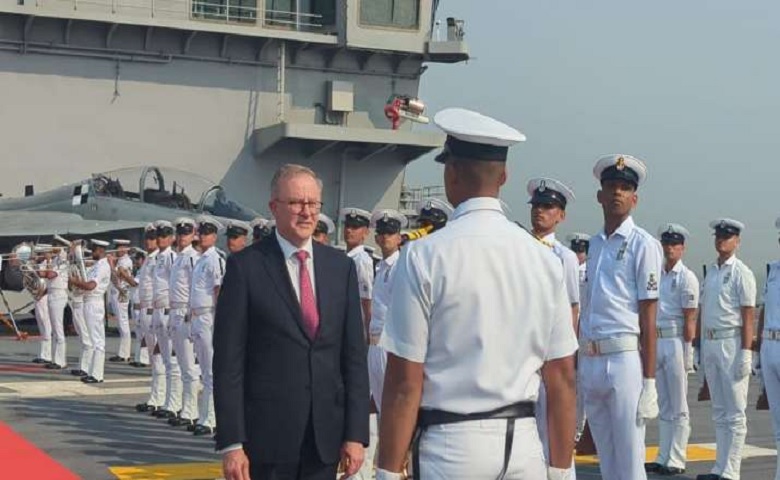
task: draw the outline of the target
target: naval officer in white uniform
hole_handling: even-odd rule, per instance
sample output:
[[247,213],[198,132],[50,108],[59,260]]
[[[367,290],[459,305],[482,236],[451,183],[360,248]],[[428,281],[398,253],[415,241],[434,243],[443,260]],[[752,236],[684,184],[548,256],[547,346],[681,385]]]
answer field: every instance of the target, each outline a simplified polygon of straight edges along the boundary
[[687,398],[688,386],[687,375],[693,364],[693,354],[692,341],[695,335],[700,286],[697,277],[682,261],[689,235],[688,229],[678,224],[668,223],[659,228],[658,235],[662,245],[665,260],[660,282],[660,295],[657,322],[656,378],[659,408],[659,449],[654,462],[644,465],[647,473],[659,473],[663,475],[681,474],[685,472],[688,440],[691,431]]
[[371,305],[374,276],[374,261],[363,245],[367,236],[371,217],[371,213],[361,208],[343,208],[340,213],[340,218],[344,224],[344,233],[343,238],[345,242],[347,254],[355,263],[357,270],[359,293],[361,301],[361,307],[364,323],[365,332],[368,332],[368,327],[371,317]]
[[[768,399],[770,410],[772,416],[777,450],[780,451],[780,261],[774,261],[770,265],[764,290],[764,305],[760,315],[759,328],[759,340],[761,372]],[[774,480],[780,480],[780,461],[778,461]],[[776,228],[780,229],[780,217],[775,222]]]
[[129,251],[131,242],[126,239],[114,239],[113,242],[117,249],[115,260],[108,258],[113,271],[112,285],[109,290],[109,299],[112,309],[117,320],[117,325],[120,335],[120,341],[117,355],[110,357],[109,362],[128,362],[131,354],[131,332],[129,315],[130,289],[137,285],[132,275],[133,263]]
[[696,476],[698,480],[739,480],[742,450],[747,432],[746,413],[748,386],[752,363],[752,347],[754,332],[754,312],[756,301],[756,283],[754,273],[735,255],[740,243],[740,235],[745,227],[741,222],[725,217],[709,223],[715,234],[715,248],[718,254],[718,260],[708,268],[701,294],[701,327],[700,337],[702,342],[701,361],[709,387],[712,403],[712,416],[715,424],[716,442],[716,461],[710,474]]
[[[574,436],[574,355],[577,345],[571,322],[571,311],[560,260],[528,233],[506,218],[497,196],[507,177],[506,164],[509,146],[524,140],[524,135],[501,122],[465,109],[448,109],[436,114],[435,123],[448,133],[446,145],[436,160],[445,163],[444,180],[448,199],[456,208],[446,227],[404,247],[398,261],[391,304],[380,344],[389,354],[382,406],[378,479],[398,479],[415,429],[420,432],[413,446],[414,472],[421,479],[570,479]],[[551,466],[546,465],[534,417],[534,407],[542,377],[547,385]]]
[[586,297],[580,319],[580,346],[578,370],[578,386],[599,458],[602,477],[606,480],[645,480],[645,423],[658,415],[657,396],[655,382],[656,318],[662,255],[660,243],[649,233],[635,224],[630,214],[638,202],[637,190],[646,178],[646,168],[643,162],[629,155],[616,154],[600,157],[592,172],[601,185],[597,198],[603,210],[604,229],[591,238],[588,257]]
[[318,222],[313,235],[314,240],[326,245],[330,245],[330,235],[334,234],[336,230],[336,226],[332,219],[323,213],[319,213]]
[[[550,178],[540,177],[529,180],[527,187],[527,192],[530,197],[532,234],[558,257],[562,264],[567,293],[572,313],[572,327],[576,336],[579,311],[580,294],[579,279],[579,264],[576,254],[557,240],[555,233],[558,225],[566,219],[566,206],[576,200],[573,191],[560,181]],[[536,413],[537,423],[541,440],[546,452],[548,445],[547,427],[546,423],[547,413],[544,407],[546,403],[546,393],[543,384],[540,388]]]
[[567,236],[567,240],[569,241],[569,247],[575,254],[578,260],[579,265],[578,270],[578,279],[580,291],[580,301],[582,302],[584,298],[584,286],[586,285],[587,275],[587,258],[590,240],[590,235],[580,232],[576,232]]

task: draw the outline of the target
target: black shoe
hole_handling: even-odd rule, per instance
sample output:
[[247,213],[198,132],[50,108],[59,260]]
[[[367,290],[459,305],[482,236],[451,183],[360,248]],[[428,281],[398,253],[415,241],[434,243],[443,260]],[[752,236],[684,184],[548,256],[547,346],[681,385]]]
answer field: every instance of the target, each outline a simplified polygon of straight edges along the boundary
[[60,370],[65,369],[65,366],[61,366],[55,363],[48,363],[50,364],[46,364],[45,367],[46,369],[55,370]]
[[676,467],[662,466],[661,467],[657,472],[660,475],[669,476],[673,475],[684,474],[685,473],[685,469]]
[[152,415],[157,418],[162,419],[168,420],[169,419],[177,418],[177,414],[174,412],[166,410],[161,410],[154,412]]
[[650,463],[645,463],[644,466],[645,472],[650,473],[656,473],[660,471],[664,466],[658,463],[654,462]]
[[71,375],[80,377],[87,376],[87,373],[82,370],[78,369],[72,369],[70,372]]
[[149,367],[149,364],[146,364],[139,362],[134,361],[129,363],[130,366],[138,368],[144,368]]
[[128,362],[129,359],[118,356],[113,356],[108,359],[109,362]]
[[727,479],[723,479],[718,475],[710,473],[708,474],[703,474],[697,475],[696,480],[729,480]]
[[152,412],[154,412],[161,409],[161,407],[151,405],[144,403],[136,405],[136,410],[143,413]]
[[32,363],[39,364],[46,364],[53,363],[49,361],[39,357],[37,357],[32,360]]
[[[196,419],[188,419],[179,417],[177,418],[172,418],[168,420],[168,424],[174,427],[187,426],[196,426]],[[194,427],[193,429],[192,431],[194,431]]]
[[190,432],[194,432],[195,430],[199,425],[197,423],[194,423],[187,425],[187,431]]
[[194,430],[193,433],[194,436],[199,436],[212,435],[215,431],[215,429],[213,428],[201,425],[197,425]]
[[87,376],[82,379],[82,383],[83,382],[87,384],[92,384],[103,383],[103,380],[98,380],[95,378],[91,376]]

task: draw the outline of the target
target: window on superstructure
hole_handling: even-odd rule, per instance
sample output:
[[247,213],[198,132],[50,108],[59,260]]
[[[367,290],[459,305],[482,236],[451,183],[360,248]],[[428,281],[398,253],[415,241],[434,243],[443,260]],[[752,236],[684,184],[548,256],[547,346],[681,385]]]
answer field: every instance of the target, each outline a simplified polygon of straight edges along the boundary
[[419,0],[361,0],[360,5],[360,23],[364,25],[373,26],[389,27],[411,29],[415,29],[419,27],[419,14],[420,4]]
[[257,18],[257,0],[192,0],[192,14],[193,18],[228,23],[255,23]]
[[336,0],[265,0],[265,25],[288,29],[305,31],[320,30],[324,27],[335,25],[336,21]]

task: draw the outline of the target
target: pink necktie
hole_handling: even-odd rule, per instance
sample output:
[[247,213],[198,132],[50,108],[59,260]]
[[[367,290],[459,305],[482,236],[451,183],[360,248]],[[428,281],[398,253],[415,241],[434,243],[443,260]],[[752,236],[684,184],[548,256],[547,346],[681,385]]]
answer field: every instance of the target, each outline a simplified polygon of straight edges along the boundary
[[295,255],[299,262],[299,274],[300,302],[304,326],[310,338],[315,339],[318,331],[319,323],[319,316],[315,300],[313,288],[307,266],[308,252],[304,250],[298,250]]

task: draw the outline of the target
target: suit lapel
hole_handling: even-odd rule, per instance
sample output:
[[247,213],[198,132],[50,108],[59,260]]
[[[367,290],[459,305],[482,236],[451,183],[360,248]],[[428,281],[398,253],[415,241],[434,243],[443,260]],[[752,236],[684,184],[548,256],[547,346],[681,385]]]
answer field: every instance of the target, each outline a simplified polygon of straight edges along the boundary
[[304,337],[308,340],[308,336],[304,327],[300,305],[297,300],[287,267],[286,260],[275,236],[272,235],[259,243],[264,247],[263,252],[266,260],[265,266],[281,298],[284,300],[296,321],[297,325]]

